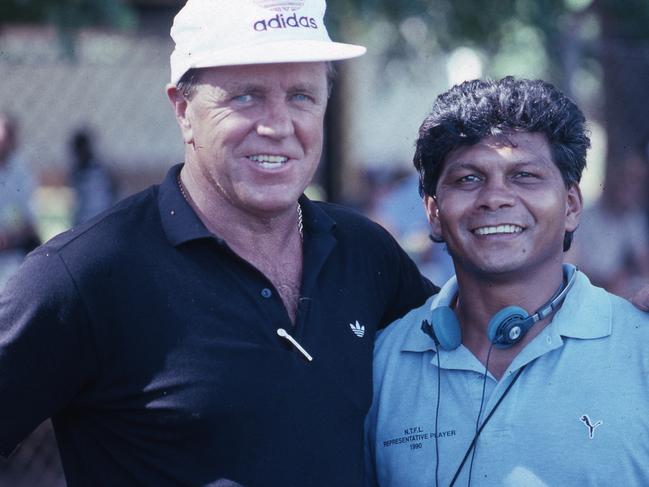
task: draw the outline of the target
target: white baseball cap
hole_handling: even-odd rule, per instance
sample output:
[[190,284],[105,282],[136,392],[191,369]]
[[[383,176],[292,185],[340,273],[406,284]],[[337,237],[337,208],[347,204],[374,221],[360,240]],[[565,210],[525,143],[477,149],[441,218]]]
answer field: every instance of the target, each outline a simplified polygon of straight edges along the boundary
[[188,70],[195,68],[251,64],[330,61],[356,57],[365,53],[366,48],[362,46],[332,42],[323,21],[326,8],[326,0],[189,0],[175,17],[170,34],[175,43],[175,48],[171,55],[171,83],[175,85]]

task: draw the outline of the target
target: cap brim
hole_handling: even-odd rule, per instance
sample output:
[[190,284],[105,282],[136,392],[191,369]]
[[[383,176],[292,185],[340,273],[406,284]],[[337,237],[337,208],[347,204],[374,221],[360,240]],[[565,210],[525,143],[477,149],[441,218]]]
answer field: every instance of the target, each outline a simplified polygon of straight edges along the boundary
[[258,45],[245,46],[227,50],[215,51],[199,56],[190,57],[185,65],[172,75],[172,84],[177,84],[180,79],[189,69],[198,68],[256,64],[268,64],[298,62],[313,62],[342,60],[362,56],[366,51],[366,47],[350,44],[327,41],[303,40],[298,42],[291,40],[285,41],[268,42]]

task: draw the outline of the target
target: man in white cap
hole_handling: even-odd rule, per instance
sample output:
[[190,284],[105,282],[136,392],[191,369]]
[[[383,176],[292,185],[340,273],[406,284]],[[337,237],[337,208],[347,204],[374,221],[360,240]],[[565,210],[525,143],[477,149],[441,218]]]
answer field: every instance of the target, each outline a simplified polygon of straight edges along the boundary
[[172,80],[167,89],[186,146],[185,163],[171,169],[165,181],[125,200],[99,217],[51,240],[31,255],[0,297],[0,454],[6,455],[47,416],[53,419],[68,486],[96,486],[357,486],[362,484],[363,420],[371,400],[371,360],[375,331],[421,303],[435,290],[387,233],[370,221],[337,206],[309,201],[302,194],[317,168],[322,146],[323,120],[329,90],[329,61],[362,55],[365,48],[331,42],[323,23],[325,0],[190,0],[175,19],[172,34],[177,45],[171,57]]

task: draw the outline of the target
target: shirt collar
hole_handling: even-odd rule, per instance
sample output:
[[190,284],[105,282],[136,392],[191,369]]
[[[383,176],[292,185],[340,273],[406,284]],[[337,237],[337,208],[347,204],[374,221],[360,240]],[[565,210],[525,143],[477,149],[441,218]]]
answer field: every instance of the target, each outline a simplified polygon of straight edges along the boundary
[[188,241],[203,238],[213,238],[214,236],[204,225],[185,199],[180,190],[178,179],[182,164],[171,167],[159,188],[158,203],[163,228],[171,245],[177,246]]
[[[563,337],[579,339],[596,339],[611,335],[612,321],[611,301],[603,289],[592,286],[586,275],[575,269],[576,274],[574,283],[561,306],[557,311],[548,327],[553,329],[555,333]],[[421,322],[425,319],[430,319],[430,311],[437,306],[450,306],[458,291],[457,280],[454,275],[447,281],[438,294],[430,297],[424,305],[413,316],[408,333],[401,349],[403,351],[416,352],[437,351],[432,339],[421,330]],[[573,267],[569,264],[563,265]]]
[[335,220],[328,215],[325,211],[316,204],[310,200],[303,194],[298,200],[302,209],[305,234],[313,235],[325,233],[330,233],[335,228],[336,224]]
[[555,314],[549,326],[554,328],[557,334],[568,338],[583,339],[596,339],[610,335],[612,328],[612,302],[607,292],[600,288],[593,286],[586,275],[577,270],[575,282],[565,299],[562,305]]
[[[182,164],[171,167],[159,188],[158,203],[163,227],[169,241],[172,245],[177,246],[192,240],[206,238],[216,238],[213,234],[208,230],[183,196],[178,183],[178,179]],[[313,235],[328,233],[336,226],[335,221],[317,205],[311,201],[303,194],[299,199],[303,214],[304,232]]]
[[452,302],[457,294],[458,290],[457,279],[453,275],[444,285],[437,294],[432,296],[419,308],[419,312],[412,315],[412,321],[410,329],[401,349],[402,351],[417,352],[436,351],[436,347],[431,337],[422,331],[421,324],[423,320],[430,320],[431,310],[439,306],[449,306]]

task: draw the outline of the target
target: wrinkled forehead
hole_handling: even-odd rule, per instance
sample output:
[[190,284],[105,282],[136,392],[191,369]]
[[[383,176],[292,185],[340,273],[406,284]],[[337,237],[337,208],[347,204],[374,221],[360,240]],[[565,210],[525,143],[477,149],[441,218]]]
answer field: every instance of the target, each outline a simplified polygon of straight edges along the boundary
[[313,90],[326,89],[327,85],[327,68],[325,62],[314,62],[312,63],[296,63],[264,64],[202,68],[198,69],[196,80],[198,84],[206,84],[231,89],[254,86],[263,87],[271,87],[276,86],[287,88],[298,86],[308,87]]

